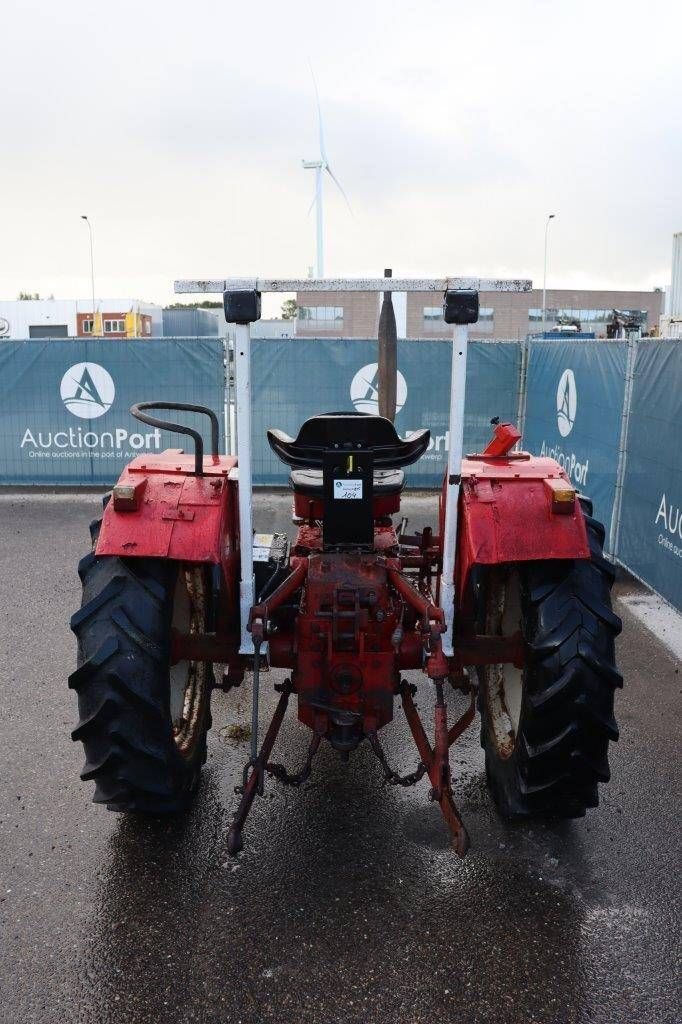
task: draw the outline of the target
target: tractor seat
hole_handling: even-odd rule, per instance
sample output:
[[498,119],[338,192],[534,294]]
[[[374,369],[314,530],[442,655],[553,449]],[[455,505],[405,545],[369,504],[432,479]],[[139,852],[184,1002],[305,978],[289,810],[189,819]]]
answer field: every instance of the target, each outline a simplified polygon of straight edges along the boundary
[[[325,452],[337,448],[342,451],[364,450],[372,453],[374,470],[395,470],[416,462],[427,449],[431,433],[427,428],[418,431],[405,441],[400,438],[390,420],[381,416],[352,412],[335,412],[308,418],[302,425],[295,440],[280,430],[268,429],[267,434],[269,444],[277,456],[294,470],[322,470]],[[375,487],[381,486],[375,471]]]
[[[307,469],[293,469],[290,475],[290,484],[296,494],[313,499],[323,500],[323,470]],[[373,491],[376,498],[399,496],[404,486],[404,472],[398,468],[389,470],[374,470],[373,477]]]

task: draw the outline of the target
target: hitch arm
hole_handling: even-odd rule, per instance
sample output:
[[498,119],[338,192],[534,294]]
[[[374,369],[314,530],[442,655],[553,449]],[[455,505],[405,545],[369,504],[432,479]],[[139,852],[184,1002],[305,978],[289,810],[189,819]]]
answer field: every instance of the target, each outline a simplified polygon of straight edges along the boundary
[[396,590],[420,616],[430,622],[434,621],[437,625],[439,633],[445,631],[445,618],[443,610],[429,601],[425,596],[421,594],[401,572],[392,566],[387,566],[388,579]]
[[232,855],[236,855],[243,847],[241,832],[256,795],[262,791],[263,776],[267,766],[269,757],[282,724],[292,689],[291,683],[287,680],[283,686],[282,692],[259,753],[250,765],[251,773],[246,780],[242,789],[242,796],[232,825],[229,829],[227,843],[228,852]]
[[435,741],[433,749],[427,738],[408,684],[403,680],[400,691],[403,708],[422,762],[425,766],[432,786],[431,799],[438,802],[452,837],[453,848],[460,857],[464,857],[469,847],[469,837],[458,811],[452,794],[449,758],[449,747],[473,719],[475,706],[475,693],[473,689],[469,708],[454,726],[448,730],[447,719],[447,710],[443,696],[443,681],[436,682],[435,730]]
[[389,580],[399,594],[420,616],[424,622],[423,631],[425,651],[427,655],[426,670],[430,678],[434,681],[448,676],[448,665],[443,653],[441,636],[446,630],[445,616],[442,608],[432,603],[422,594],[394,567],[388,565],[387,572]]

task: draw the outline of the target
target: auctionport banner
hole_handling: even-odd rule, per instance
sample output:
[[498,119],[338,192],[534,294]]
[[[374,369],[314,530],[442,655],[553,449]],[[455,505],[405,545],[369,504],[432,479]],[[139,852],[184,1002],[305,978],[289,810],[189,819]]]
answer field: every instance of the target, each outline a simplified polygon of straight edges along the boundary
[[[262,485],[286,485],[289,471],[270,451],[266,438],[266,428],[276,427],[295,437],[305,418],[328,410],[378,413],[377,368],[377,341],[352,339],[256,339],[252,340],[253,365],[253,482]],[[431,446],[419,462],[405,471],[409,487],[439,487],[445,469],[449,444],[449,400],[452,350],[450,341],[399,341],[396,430],[403,437],[425,426],[431,430]],[[516,421],[520,349],[517,343],[471,342],[468,350],[467,389],[465,413],[465,451],[481,450],[491,436],[490,418]]]
[[682,448],[680,444],[679,425],[682,418],[682,342],[642,342],[638,345],[629,422],[627,452],[617,555],[620,561],[682,610]]
[[[116,481],[124,464],[140,453],[160,451],[167,447],[192,447],[191,439],[149,427],[132,418],[128,410],[134,402],[158,400],[179,401],[208,405],[223,419],[224,355],[221,340],[151,340],[139,341],[113,340],[63,341],[5,341],[0,343],[0,484],[108,485]],[[199,429],[209,441],[206,417],[173,412],[167,417]]]
[[574,342],[533,340],[531,344],[528,368],[524,446],[535,455],[546,455],[557,460],[567,473],[577,490],[593,499],[595,516],[606,526],[607,544],[615,491],[627,355],[627,342],[580,341]]

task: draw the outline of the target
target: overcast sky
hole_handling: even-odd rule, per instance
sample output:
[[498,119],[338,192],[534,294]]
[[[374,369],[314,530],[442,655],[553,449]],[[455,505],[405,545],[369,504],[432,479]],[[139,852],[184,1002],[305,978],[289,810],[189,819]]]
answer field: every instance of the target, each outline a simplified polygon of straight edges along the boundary
[[330,160],[351,201],[352,216],[329,178],[325,187],[326,275],[380,274],[386,265],[400,275],[525,275],[541,285],[545,216],[556,212],[550,235],[550,286],[665,287],[670,277],[671,234],[682,226],[682,3],[620,0],[421,2],[229,2],[34,0],[4,0],[0,67],[1,199],[0,298],[14,298],[20,289],[66,297],[89,295],[88,231],[78,215],[88,213],[95,229],[96,293],[168,301],[174,278],[249,274],[303,276],[314,259],[313,172],[302,170],[301,158],[316,158],[316,107],[308,60],[319,82]]

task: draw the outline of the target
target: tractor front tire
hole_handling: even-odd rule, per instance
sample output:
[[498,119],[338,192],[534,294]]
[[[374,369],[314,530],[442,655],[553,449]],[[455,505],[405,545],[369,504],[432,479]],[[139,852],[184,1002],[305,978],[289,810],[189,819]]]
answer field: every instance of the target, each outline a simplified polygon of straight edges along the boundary
[[211,666],[201,662],[181,662],[171,666],[171,628],[186,632],[205,631],[208,594],[203,568],[156,559],[125,559],[94,554],[99,524],[92,524],[93,549],[78,565],[84,593],[81,608],[70,621],[78,640],[77,670],[69,677],[69,686],[77,691],[80,720],[71,737],[82,742],[87,759],[80,778],[96,782],[93,800],[115,810],[162,816],[186,810],[198,785],[201,767],[206,759],[206,736],[210,723]]
[[621,629],[620,619],[612,612],[610,594],[615,572],[603,555],[604,528],[592,516],[591,502],[581,498],[591,553],[590,560],[528,562],[492,570],[486,583],[486,631],[508,636],[521,629],[526,653],[524,670],[507,665],[489,666],[479,672],[481,686],[482,744],[485,750],[486,775],[499,811],[506,818],[550,817],[571,818],[584,816],[587,808],[598,805],[598,784],[609,781],[608,745],[619,738],[613,711],[615,688],[622,686],[622,678],[615,665],[614,641]]

